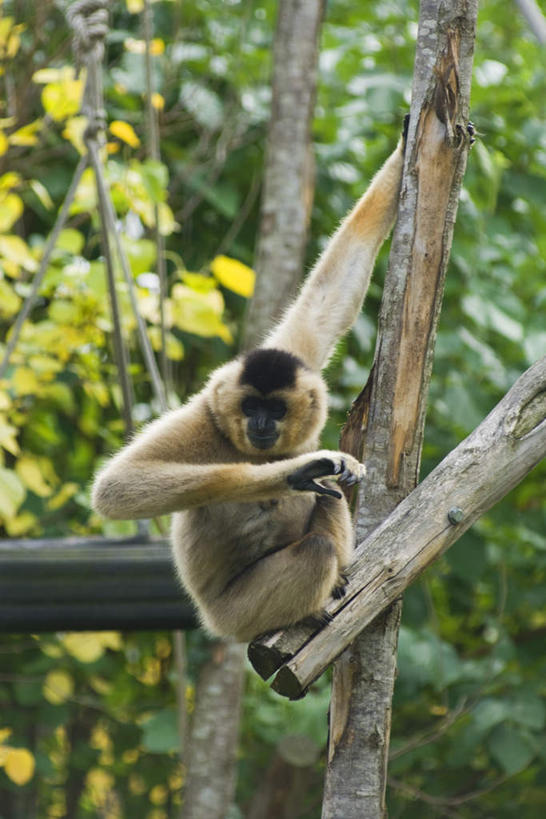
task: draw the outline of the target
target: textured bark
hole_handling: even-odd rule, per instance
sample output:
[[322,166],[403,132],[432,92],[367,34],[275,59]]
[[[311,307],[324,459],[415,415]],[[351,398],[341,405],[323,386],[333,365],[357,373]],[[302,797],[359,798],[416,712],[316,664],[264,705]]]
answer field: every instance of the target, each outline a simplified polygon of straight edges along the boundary
[[[390,270],[383,297],[373,379],[368,407],[364,407],[363,456],[369,474],[357,505],[357,540],[367,536],[417,483],[429,381],[444,280],[467,150],[462,135],[466,129],[478,0],[424,0],[421,4],[412,96],[411,115],[400,205],[390,258]],[[322,817],[326,819],[342,816],[346,819],[378,819],[386,814],[385,794],[392,693],[396,668],[395,657],[401,603],[397,603],[357,638],[349,650],[353,661],[362,670],[349,692],[344,692],[338,681],[348,660],[344,657],[335,665],[333,695],[330,713],[330,744]],[[376,688],[373,710],[366,707],[369,679]]]
[[244,676],[244,645],[231,642],[218,642],[212,647],[211,658],[202,669],[196,691],[196,704],[190,736],[190,752],[186,755],[187,765],[187,785],[184,791],[183,819],[224,819],[227,809],[232,803],[235,786],[237,742],[239,728],[240,708]]
[[257,274],[256,290],[248,312],[246,331],[246,347],[258,344],[294,294],[301,279],[304,253],[313,191],[313,161],[310,132],[315,100],[318,39],[324,8],[324,0],[280,0],[274,48],[274,55],[272,111],[266,148],[266,165],[261,210],[261,220],[255,263]]
[[[344,598],[330,603],[327,608],[333,618],[330,624],[302,644],[295,641],[301,638],[301,629],[282,632],[282,647],[292,655],[283,665],[272,685],[278,692],[293,697],[301,696],[309,685],[360,631],[375,618],[374,627],[384,633],[391,646],[395,646],[379,613],[400,596],[407,586],[466,531],[485,512],[509,492],[546,454],[546,356],[524,373],[486,419],[423,480],[358,547]],[[353,647],[350,652],[352,665],[363,669],[363,675],[377,683],[385,679],[384,675],[373,677],[373,666],[362,663]],[[332,724],[332,743],[343,734],[338,727],[346,722],[345,699],[341,698],[337,724]],[[344,656],[340,669],[342,676],[339,691],[348,692],[347,667]],[[383,653],[386,659],[390,658],[392,649],[388,645]]]

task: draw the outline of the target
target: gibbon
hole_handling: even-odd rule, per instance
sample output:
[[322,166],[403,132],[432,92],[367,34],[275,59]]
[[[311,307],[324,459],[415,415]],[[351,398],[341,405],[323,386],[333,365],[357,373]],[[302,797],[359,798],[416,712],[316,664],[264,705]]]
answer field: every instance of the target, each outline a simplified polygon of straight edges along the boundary
[[376,255],[395,218],[402,172],[403,138],[332,238],[288,311],[258,349],[240,356],[217,369],[199,394],[147,426],[98,473],[93,486],[93,506],[100,514],[113,519],[150,518],[172,512],[172,547],[179,578],[195,603],[202,623],[210,633],[247,642],[258,635],[312,616],[320,617],[328,597],[344,594],[344,570],[351,561],[354,534],[347,502],[330,479],[349,485],[363,478],[364,468],[354,457],[339,451],[316,450],[327,413],[327,389],[321,374],[338,340],[352,326],[363,303]]

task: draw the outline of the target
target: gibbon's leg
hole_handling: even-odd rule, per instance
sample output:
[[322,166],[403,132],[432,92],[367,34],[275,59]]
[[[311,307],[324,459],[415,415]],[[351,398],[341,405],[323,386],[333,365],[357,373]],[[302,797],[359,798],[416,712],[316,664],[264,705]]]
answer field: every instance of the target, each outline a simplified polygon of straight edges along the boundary
[[234,634],[240,641],[249,641],[259,634],[292,624],[314,614],[320,614],[338,578],[339,566],[335,546],[328,536],[312,531],[299,540],[263,557],[230,582],[224,593],[207,610],[214,630],[221,634]]

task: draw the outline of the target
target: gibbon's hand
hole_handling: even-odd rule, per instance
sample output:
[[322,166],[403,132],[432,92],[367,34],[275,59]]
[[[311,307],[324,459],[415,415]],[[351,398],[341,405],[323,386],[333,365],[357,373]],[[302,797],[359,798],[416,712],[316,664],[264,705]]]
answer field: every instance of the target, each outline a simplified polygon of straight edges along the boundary
[[322,452],[310,454],[310,461],[296,470],[287,477],[287,481],[291,488],[298,491],[312,491],[318,494],[327,495],[338,498],[342,497],[341,493],[315,482],[314,478],[331,477],[337,477],[339,482],[351,486],[360,481],[365,473],[365,468],[352,456],[342,452],[320,451]]

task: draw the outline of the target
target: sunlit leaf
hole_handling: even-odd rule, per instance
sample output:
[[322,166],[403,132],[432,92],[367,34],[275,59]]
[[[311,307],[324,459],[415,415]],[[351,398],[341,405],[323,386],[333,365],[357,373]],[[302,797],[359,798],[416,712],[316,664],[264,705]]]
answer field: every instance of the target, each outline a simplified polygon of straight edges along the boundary
[[179,329],[205,337],[219,336],[227,343],[231,343],[232,336],[227,326],[222,322],[221,317],[223,310],[223,300],[221,295],[217,290],[206,293],[199,293],[183,284],[178,284],[173,287],[171,301],[169,299],[173,322]]
[[16,265],[22,267],[31,272],[33,272],[37,269],[38,265],[27,244],[19,236],[11,235],[0,236],[0,256],[7,260],[12,262]]
[[23,203],[21,199],[17,194],[10,193],[0,200],[0,232],[8,232],[16,221],[19,219],[23,212]]
[[44,478],[38,462],[29,455],[23,455],[16,461],[15,468],[17,474],[25,486],[40,497],[49,497],[52,493],[52,489]]
[[7,519],[4,524],[7,532],[10,537],[20,537],[28,533],[35,528],[37,521],[36,516],[29,511],[25,510],[19,514],[12,518]]
[[86,153],[86,148],[84,140],[84,134],[87,124],[87,117],[83,116],[74,116],[67,119],[65,126],[62,132],[62,136],[66,139],[71,142],[75,149],[82,155]]
[[8,319],[19,311],[21,304],[21,298],[16,294],[14,290],[6,280],[0,278],[0,315]]
[[156,110],[163,110],[165,103],[164,97],[158,92],[154,92],[151,96],[151,102],[153,106]]
[[[184,357],[184,347],[181,341],[175,337],[172,333],[166,333],[166,353],[169,360],[176,361],[181,361]],[[156,351],[161,351],[161,331],[160,327],[154,326],[148,328],[148,334],[152,347]]]
[[126,0],[126,5],[129,12],[134,14],[142,12],[144,8],[144,0]]
[[210,268],[214,275],[223,286],[246,298],[251,298],[254,289],[255,273],[251,268],[237,260],[223,255],[219,255],[211,263]]
[[43,694],[46,700],[52,704],[61,704],[71,697],[74,691],[74,681],[72,675],[66,671],[62,670],[53,670],[48,673],[45,678],[43,688]]
[[16,457],[20,451],[17,439],[18,429],[7,422],[4,418],[0,416],[0,446],[2,447]]
[[20,128],[11,134],[10,133],[9,140],[10,144],[21,146],[30,146],[35,145],[38,141],[38,133],[41,128],[43,123],[42,119],[38,119]]
[[124,142],[132,147],[138,147],[140,144],[140,140],[133,128],[128,122],[117,120],[110,123],[109,129],[112,134],[120,139]]
[[82,663],[90,663],[94,662],[102,656],[107,648],[111,648],[118,651],[122,645],[121,638],[118,632],[87,632],[81,633],[66,633],[60,640],[68,652]]
[[66,482],[62,487],[57,494],[50,498],[47,505],[49,509],[56,510],[60,508],[74,496],[79,489],[78,483],[70,482]]
[[[146,44],[145,40],[130,38],[125,39],[125,47],[127,51],[133,54],[145,54],[146,50]],[[153,56],[157,56],[163,54],[165,50],[165,42],[160,38],[153,38],[150,43],[150,54]]]
[[65,228],[60,233],[56,243],[56,247],[75,255],[80,254],[83,248],[85,239],[81,232],[72,228]]
[[12,518],[16,515],[18,509],[25,498],[26,492],[24,487],[21,481],[15,472],[4,467],[0,467],[0,516],[7,519]]
[[39,382],[34,372],[30,368],[24,367],[18,367],[15,371],[12,378],[12,385],[17,395],[34,395],[39,389]]
[[0,129],[0,156],[4,154],[5,154],[9,147],[9,143],[7,138],[3,131],[3,130]]
[[45,110],[55,121],[61,121],[78,113],[80,109],[83,90],[83,83],[81,79],[64,79],[63,81],[51,83],[45,86],[42,92],[42,103]]
[[31,188],[40,201],[43,206],[47,209],[52,209],[54,205],[53,201],[46,188],[39,180],[34,179],[29,182]]
[[33,755],[28,749],[20,748],[10,749],[4,764],[4,770],[8,777],[16,784],[20,786],[24,785],[32,779],[35,769],[35,760]]

